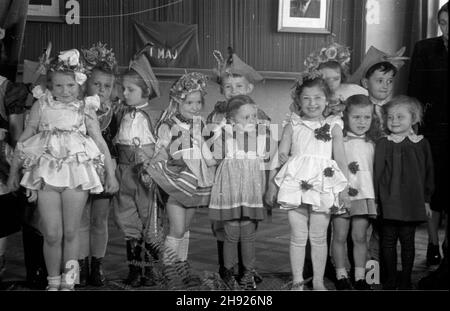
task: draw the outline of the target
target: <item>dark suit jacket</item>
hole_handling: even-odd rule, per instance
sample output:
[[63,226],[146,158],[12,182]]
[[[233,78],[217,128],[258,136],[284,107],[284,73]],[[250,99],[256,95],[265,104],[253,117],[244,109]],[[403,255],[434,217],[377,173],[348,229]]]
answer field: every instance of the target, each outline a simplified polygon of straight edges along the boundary
[[425,128],[429,128],[439,123],[448,123],[448,117],[448,52],[445,47],[442,37],[437,37],[420,41],[416,43],[411,61],[410,73],[408,89],[408,95],[415,97],[424,105],[426,105],[425,122]]
[[302,13],[300,4],[296,5],[296,1],[291,4],[290,16],[293,17],[315,18],[320,18],[320,1],[318,0],[311,0],[311,1],[304,15]]

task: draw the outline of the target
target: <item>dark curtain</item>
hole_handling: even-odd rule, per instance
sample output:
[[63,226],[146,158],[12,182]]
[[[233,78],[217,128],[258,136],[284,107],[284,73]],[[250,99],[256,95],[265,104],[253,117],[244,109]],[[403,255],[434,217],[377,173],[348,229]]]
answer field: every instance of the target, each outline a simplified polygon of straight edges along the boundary
[[29,0],[0,0],[0,27],[6,30],[5,38],[3,39],[0,63],[0,74],[6,77],[11,81],[15,82],[18,62],[20,56],[24,33]]

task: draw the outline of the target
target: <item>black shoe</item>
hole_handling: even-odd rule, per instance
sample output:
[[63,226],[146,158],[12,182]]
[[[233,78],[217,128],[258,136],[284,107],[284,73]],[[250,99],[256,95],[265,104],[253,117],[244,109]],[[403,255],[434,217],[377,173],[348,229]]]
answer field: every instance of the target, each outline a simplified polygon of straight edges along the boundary
[[431,243],[429,243],[427,249],[427,256],[426,254],[427,261],[427,265],[429,266],[433,265],[437,265],[439,264],[441,260],[441,256],[439,250],[439,245],[435,245]]
[[130,265],[129,266],[129,273],[124,283],[131,286],[132,287],[140,287],[141,285],[141,281],[142,269],[140,266]]
[[421,290],[448,290],[449,286],[448,277],[449,277],[448,270],[448,262],[447,257],[444,257],[439,267],[428,275],[420,280],[418,283],[418,288]]
[[231,290],[241,290],[241,289],[235,278],[233,274],[233,271],[228,269],[225,269],[224,277],[222,279],[227,287]]
[[154,286],[157,284],[155,280],[155,276],[153,271],[153,267],[151,265],[149,266],[145,266],[144,269],[144,273],[141,279],[142,285],[143,286],[149,287]]
[[242,289],[245,290],[256,290],[256,283],[254,277],[253,271],[251,270],[246,270],[243,275],[240,279],[239,283]]
[[79,264],[79,284],[77,284],[77,287],[86,287],[88,284],[90,271],[89,270],[89,257],[85,257],[84,259],[78,260]]
[[256,283],[257,284],[261,283],[263,280],[262,276],[258,273],[256,269],[253,269],[252,271],[254,278],[254,279]]
[[224,266],[220,266],[219,269],[219,271],[218,272],[221,278],[224,278],[226,269]]
[[102,258],[91,257],[91,268],[89,280],[89,283],[94,286],[99,287],[104,286],[106,280],[104,274],[102,267]]
[[133,287],[137,287],[141,286],[142,264],[141,249],[142,251],[141,241],[134,239],[126,240],[127,258],[129,265],[129,273],[124,283]]
[[354,289],[360,291],[370,290],[371,288],[364,279],[360,279],[362,280],[355,281],[354,285],[353,286]]
[[198,286],[202,284],[202,280],[195,274],[194,274],[192,269],[187,261],[180,261],[182,262],[177,262],[175,263],[177,270],[177,271],[181,278],[183,282],[186,286],[191,287]]
[[345,278],[338,279],[335,284],[336,284],[336,290],[351,290],[353,289],[350,281],[349,278],[343,277]]

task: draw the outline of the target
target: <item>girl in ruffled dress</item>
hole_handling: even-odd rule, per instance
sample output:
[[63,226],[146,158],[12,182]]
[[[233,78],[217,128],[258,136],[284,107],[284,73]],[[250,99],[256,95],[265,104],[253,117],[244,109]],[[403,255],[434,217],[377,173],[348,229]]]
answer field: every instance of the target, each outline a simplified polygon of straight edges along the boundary
[[[89,193],[114,192],[118,190],[118,184],[114,172],[109,151],[99,129],[96,112],[100,104],[98,96],[82,98],[81,88],[86,79],[78,50],[62,51],[57,59],[52,62],[48,71],[49,90],[37,92],[38,101],[32,107],[28,123],[17,144],[8,184],[11,189],[18,189],[19,183],[26,188],[31,200],[37,198],[44,239],[44,255],[48,273],[48,290],[73,290],[78,274],[78,231],[83,210]],[[22,164],[25,169],[24,175],[20,182],[19,169]],[[105,173],[105,188],[103,188],[101,176]]]
[[311,254],[313,266],[313,289],[318,290],[326,290],[323,280],[327,251],[327,230],[330,220],[330,213],[338,212],[342,203],[348,204],[346,196],[347,178],[347,168],[343,143],[343,123],[340,117],[334,115],[325,118],[323,114],[328,104],[329,89],[319,72],[315,71],[308,73],[304,73],[297,83],[293,95],[294,102],[300,114],[292,114],[290,122],[284,129],[279,149],[279,155],[281,164],[285,163],[275,177],[275,182],[279,189],[277,200],[282,209],[288,210],[288,217],[291,229],[290,254],[293,277],[292,290],[303,290],[303,271],[305,255],[305,248],[308,236],[311,244]]

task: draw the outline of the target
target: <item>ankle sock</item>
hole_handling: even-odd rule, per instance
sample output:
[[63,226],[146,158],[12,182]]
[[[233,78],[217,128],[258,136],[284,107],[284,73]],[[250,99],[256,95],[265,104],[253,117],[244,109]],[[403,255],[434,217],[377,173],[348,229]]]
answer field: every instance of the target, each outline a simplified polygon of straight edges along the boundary
[[348,274],[346,270],[346,268],[336,268],[336,276],[337,280],[343,279],[344,278],[348,278]]
[[365,278],[365,268],[361,267],[355,267],[355,281],[362,280],[366,279]]

